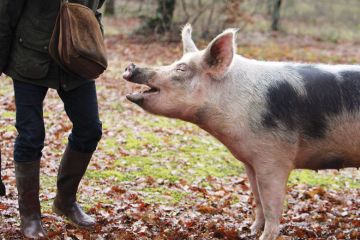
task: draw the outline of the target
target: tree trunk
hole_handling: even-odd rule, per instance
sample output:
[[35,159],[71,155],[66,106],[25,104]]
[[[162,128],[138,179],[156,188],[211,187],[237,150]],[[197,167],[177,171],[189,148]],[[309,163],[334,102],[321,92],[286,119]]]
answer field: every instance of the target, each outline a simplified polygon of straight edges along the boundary
[[148,19],[144,27],[156,33],[160,33],[169,32],[171,29],[174,10],[175,10],[176,0],[157,0],[157,4],[158,4],[156,11],[156,13],[154,17]]
[[115,15],[115,0],[107,0],[105,6],[105,13],[104,11],[105,15],[107,15],[111,16]]
[[273,3],[272,20],[271,30],[276,31],[280,30],[279,29],[280,12],[282,1],[283,0],[272,0],[274,1]]
[[168,31],[170,31],[172,23],[172,20],[176,2],[176,0],[158,0],[158,4],[157,15],[160,15],[161,17],[162,23],[162,27],[165,32]]

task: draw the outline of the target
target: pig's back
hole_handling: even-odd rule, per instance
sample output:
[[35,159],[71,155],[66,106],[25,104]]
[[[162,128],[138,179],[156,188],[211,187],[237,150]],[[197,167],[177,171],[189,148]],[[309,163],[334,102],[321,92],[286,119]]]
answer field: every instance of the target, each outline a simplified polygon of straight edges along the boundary
[[342,115],[348,115],[359,116],[360,108],[360,71],[355,71],[351,68],[342,67],[344,69],[336,72],[327,71],[315,65],[290,65],[284,67],[284,71],[288,71],[293,73],[294,78],[298,78],[296,86],[288,79],[281,79],[269,84],[264,94],[265,110],[262,116],[262,125],[266,128],[274,128],[281,127],[291,131],[298,131],[311,138],[321,138],[325,136],[328,129],[328,121]]
[[282,70],[290,73],[278,75],[291,77],[279,79],[268,85],[264,95],[265,109],[262,115],[261,124],[264,128],[275,133],[280,131],[282,135],[296,136],[299,149],[299,153],[296,160],[298,167],[316,169],[329,168],[360,167],[360,66],[340,65],[331,66],[325,65],[315,65],[295,64],[293,65],[284,65]]

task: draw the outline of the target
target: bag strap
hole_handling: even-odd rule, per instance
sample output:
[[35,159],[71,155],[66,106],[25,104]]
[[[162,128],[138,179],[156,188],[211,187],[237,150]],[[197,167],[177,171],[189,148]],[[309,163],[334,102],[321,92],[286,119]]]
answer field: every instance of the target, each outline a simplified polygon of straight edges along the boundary
[[99,5],[99,1],[93,0],[95,1],[83,0],[78,0],[74,1],[68,0],[59,0],[61,1],[61,5],[64,5],[66,3],[74,3],[82,5],[92,10],[94,13],[95,14],[97,10]]
[[70,0],[60,0],[60,6],[62,6],[70,2],[68,1]]

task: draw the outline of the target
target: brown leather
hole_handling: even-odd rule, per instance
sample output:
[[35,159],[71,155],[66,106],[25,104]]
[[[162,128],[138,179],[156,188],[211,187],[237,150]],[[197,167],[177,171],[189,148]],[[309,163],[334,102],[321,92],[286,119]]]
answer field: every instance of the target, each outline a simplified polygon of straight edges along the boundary
[[75,3],[68,3],[66,2],[62,4],[50,42],[49,52],[53,59],[66,70],[76,74],[86,79],[95,79],[101,75],[107,68],[107,60],[105,46],[100,26],[93,11],[89,8],[83,5]]
[[78,188],[80,182],[86,170],[90,160],[92,156],[92,153],[83,153],[72,150],[69,146],[66,149],[60,164],[57,181],[57,194],[53,206],[53,211],[60,215],[64,215],[74,224],[79,227],[90,228],[95,225],[94,219],[85,213],[81,208],[76,201],[76,195]]
[[28,238],[35,239],[41,239],[47,236],[47,234],[43,227],[41,223],[41,216],[39,196],[39,175],[40,161],[31,162],[21,163],[15,162],[15,170],[16,182],[18,193],[18,200],[21,223],[21,230],[24,236]]

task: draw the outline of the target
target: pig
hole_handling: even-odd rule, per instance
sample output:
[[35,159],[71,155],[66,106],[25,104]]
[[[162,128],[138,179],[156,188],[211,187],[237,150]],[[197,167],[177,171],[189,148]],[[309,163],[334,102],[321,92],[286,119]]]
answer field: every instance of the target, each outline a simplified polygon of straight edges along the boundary
[[280,222],[289,174],[294,169],[338,169],[350,167],[360,168],[360,65],[334,65],[260,61],[249,59],[236,54],[236,29],[227,29],[211,41],[205,49],[199,51],[191,37],[192,28],[187,24],[182,31],[183,56],[171,65],[151,68],[141,68],[131,63],[125,70],[123,78],[131,82],[149,86],[147,91],[126,95],[127,99],[153,114],[179,119],[196,124],[216,138],[226,146],[234,156],[244,164],[256,205],[255,211],[255,220],[251,227],[251,233],[263,232],[259,240],[274,240],[279,234]]

